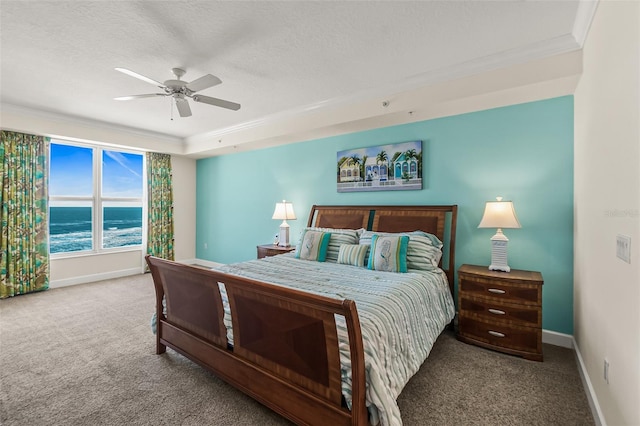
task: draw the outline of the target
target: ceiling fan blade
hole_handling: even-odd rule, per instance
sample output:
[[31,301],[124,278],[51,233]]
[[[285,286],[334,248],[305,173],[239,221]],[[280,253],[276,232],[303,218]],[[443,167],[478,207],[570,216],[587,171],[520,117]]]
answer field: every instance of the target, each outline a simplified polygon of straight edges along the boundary
[[181,117],[188,117],[192,115],[192,113],[189,105],[187,99],[183,98],[175,98],[176,106]]
[[114,98],[114,100],[124,101],[129,100],[152,97],[163,96],[169,96],[165,93],[156,93],[152,94],[146,94],[134,95],[118,97]]
[[223,82],[217,77],[210,74],[206,75],[201,77],[187,84],[186,87],[193,92],[195,92],[217,85]]
[[115,70],[141,80],[159,87],[164,88],[165,86],[161,83],[157,81],[150,78],[144,76],[133,71],[123,68],[116,67]]
[[241,105],[236,103],[220,99],[202,95],[193,95],[192,97],[195,102],[205,103],[208,104],[236,111],[240,109]]

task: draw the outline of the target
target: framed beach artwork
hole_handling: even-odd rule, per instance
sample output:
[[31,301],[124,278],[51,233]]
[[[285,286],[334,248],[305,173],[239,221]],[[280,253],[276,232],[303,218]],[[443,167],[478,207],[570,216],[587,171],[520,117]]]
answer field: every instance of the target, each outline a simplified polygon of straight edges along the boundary
[[414,190],[422,190],[422,178],[423,174],[422,165],[422,141],[411,141],[402,143],[382,145],[364,148],[346,150],[337,152],[337,192],[343,192]]

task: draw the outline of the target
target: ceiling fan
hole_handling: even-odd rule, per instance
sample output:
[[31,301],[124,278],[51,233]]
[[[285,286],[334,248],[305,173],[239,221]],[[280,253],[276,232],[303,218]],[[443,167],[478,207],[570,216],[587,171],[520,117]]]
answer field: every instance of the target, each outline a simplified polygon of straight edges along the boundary
[[193,99],[193,101],[229,109],[234,111],[240,109],[241,105],[236,103],[212,97],[196,94],[196,92],[209,88],[222,83],[219,78],[210,74],[205,75],[191,82],[180,80],[186,71],[179,68],[172,68],[175,79],[166,80],[162,83],[127,69],[123,68],[114,68],[118,71],[154,85],[163,90],[163,93],[155,93],[116,97],[115,100],[130,100],[142,98],[162,96],[171,96],[175,101],[176,107],[181,117],[188,117],[192,115],[190,107],[187,98]]

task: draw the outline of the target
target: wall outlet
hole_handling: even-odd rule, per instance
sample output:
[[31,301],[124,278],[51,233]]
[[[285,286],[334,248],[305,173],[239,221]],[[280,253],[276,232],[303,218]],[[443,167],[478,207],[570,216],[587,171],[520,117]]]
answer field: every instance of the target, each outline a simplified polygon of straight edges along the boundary
[[204,243],[204,248],[205,250],[208,249],[208,244],[206,243]]
[[631,237],[624,235],[618,234],[616,240],[616,256],[625,262],[630,263],[630,251]]
[[609,362],[605,357],[604,362],[604,379],[607,384],[609,384]]

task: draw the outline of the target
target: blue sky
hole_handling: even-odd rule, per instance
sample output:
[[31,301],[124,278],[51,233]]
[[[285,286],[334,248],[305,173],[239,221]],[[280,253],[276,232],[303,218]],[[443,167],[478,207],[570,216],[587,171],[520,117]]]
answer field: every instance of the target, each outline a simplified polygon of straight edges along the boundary
[[[91,196],[93,192],[92,175],[93,171],[92,160],[92,149],[90,148],[51,143],[50,148],[51,153],[49,191],[51,196]],[[142,179],[143,171],[142,166],[143,156],[139,154],[132,154],[105,150],[102,155],[103,171],[103,196],[110,197],[142,197]]]

